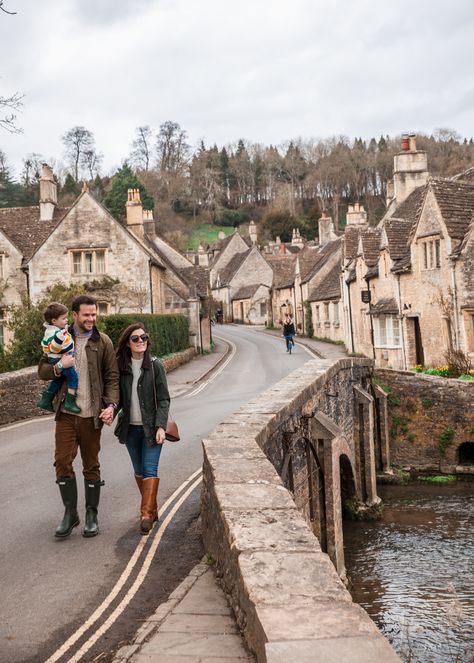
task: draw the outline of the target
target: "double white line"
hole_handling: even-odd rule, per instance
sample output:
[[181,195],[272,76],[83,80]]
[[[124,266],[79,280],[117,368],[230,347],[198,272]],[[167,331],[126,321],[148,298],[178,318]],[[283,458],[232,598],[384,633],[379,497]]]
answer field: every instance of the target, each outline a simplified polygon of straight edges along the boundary
[[[164,504],[160,510],[164,512],[173,505],[161,524],[145,557],[142,561],[141,567],[135,580],[123,598],[111,614],[103,623],[88,639],[72,657],[68,659],[68,663],[74,663],[80,660],[98,640],[113,624],[130,603],[142,584],[145,578],[162,537],[175,514],[180,507],[202,480],[202,470],[199,469],[184,481]],[[45,663],[54,663],[63,657],[71,648],[93,625],[111,605],[128,580],[134,568],[139,561],[148,538],[142,537],[126,567],[119,579],[109,594],[95,611],[81,627],[75,631],[61,647],[49,657]]]

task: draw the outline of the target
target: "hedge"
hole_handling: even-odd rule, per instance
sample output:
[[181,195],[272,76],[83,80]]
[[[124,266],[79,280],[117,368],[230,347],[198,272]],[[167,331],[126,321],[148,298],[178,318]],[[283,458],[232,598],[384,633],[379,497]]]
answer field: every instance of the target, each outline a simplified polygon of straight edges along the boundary
[[115,346],[123,330],[129,325],[137,321],[143,323],[144,327],[150,336],[152,344],[152,353],[160,357],[184,350],[189,347],[189,326],[188,319],[182,315],[176,315],[166,314],[162,315],[148,314],[136,314],[113,314],[106,316],[101,319],[101,330],[109,336]]

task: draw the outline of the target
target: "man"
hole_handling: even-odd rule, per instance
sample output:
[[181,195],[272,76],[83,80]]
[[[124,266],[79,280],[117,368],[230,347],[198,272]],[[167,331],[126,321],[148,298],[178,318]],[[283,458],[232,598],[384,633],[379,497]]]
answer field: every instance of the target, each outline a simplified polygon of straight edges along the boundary
[[95,537],[99,532],[97,515],[101,484],[99,457],[101,428],[105,422],[110,426],[119,396],[119,374],[112,342],[108,336],[99,332],[95,326],[97,311],[96,300],[86,295],[80,295],[72,301],[73,323],[72,334],[75,344],[75,356],[65,355],[57,364],[49,365],[46,357],[42,357],[38,369],[39,378],[49,380],[59,377],[64,369],[75,366],[79,377],[76,400],[81,412],[74,415],[63,408],[67,390],[67,380],[63,381],[55,401],[56,420],[55,439],[55,462],[56,476],[65,510],[64,516],[55,533],[58,538],[66,538],[80,522],[77,510],[77,487],[73,464],[79,448],[81,455],[85,488],[86,515],[83,537]]

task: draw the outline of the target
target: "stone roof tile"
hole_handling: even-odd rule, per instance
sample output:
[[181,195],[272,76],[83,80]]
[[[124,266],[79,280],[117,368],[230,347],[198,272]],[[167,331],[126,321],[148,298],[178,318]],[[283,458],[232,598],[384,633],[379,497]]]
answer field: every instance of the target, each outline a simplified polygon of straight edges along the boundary
[[40,220],[39,215],[40,213],[39,206],[32,206],[30,207],[4,208],[0,209],[0,229],[19,250],[22,254],[25,260],[29,260],[38,247],[43,243],[70,208],[66,207],[56,207],[52,221]]

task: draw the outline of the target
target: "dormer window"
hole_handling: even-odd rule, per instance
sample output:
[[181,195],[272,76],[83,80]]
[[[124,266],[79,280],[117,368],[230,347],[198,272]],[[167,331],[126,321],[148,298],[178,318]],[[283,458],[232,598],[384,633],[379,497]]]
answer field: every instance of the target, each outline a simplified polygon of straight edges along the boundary
[[441,265],[441,244],[440,239],[429,239],[421,242],[421,264],[423,270],[439,269]]

